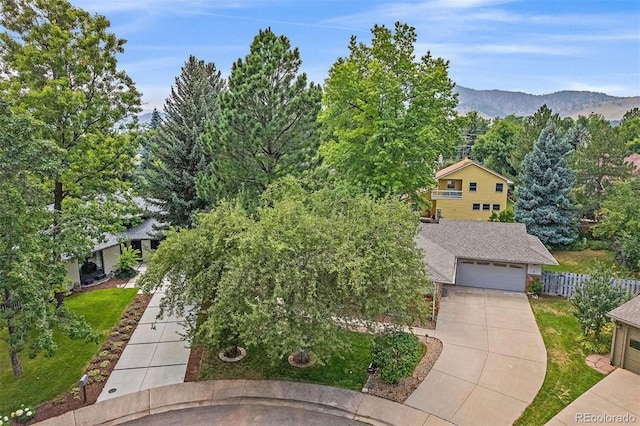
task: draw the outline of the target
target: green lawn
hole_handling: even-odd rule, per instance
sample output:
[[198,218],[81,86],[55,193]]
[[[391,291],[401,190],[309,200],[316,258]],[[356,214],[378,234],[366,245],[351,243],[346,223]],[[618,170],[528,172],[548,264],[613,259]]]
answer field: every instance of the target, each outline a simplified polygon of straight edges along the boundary
[[606,250],[594,250],[587,249],[579,251],[554,251],[552,254],[560,265],[548,265],[544,267],[544,270],[555,272],[564,272],[584,274],[588,274],[596,262],[601,262],[610,267],[615,267],[616,265],[613,252]]
[[570,403],[603,378],[603,375],[590,368],[585,364],[586,352],[580,344],[582,335],[577,320],[573,315],[573,309],[569,300],[557,298],[543,298],[530,301],[534,313],[547,350],[547,367],[545,380],[539,392],[534,400],[515,424],[520,425],[543,425]]
[[342,358],[337,356],[329,358],[323,367],[317,364],[308,368],[295,368],[290,366],[285,358],[274,365],[262,355],[260,348],[248,349],[246,358],[236,363],[221,362],[217,357],[217,353],[211,353],[210,359],[207,360],[201,373],[201,380],[224,379],[253,379],[257,380],[270,379],[280,379],[330,385],[360,391],[368,379],[366,369],[371,360],[371,349],[373,337],[369,335],[347,331],[343,331],[344,338],[349,340],[352,351],[344,354]]
[[[29,359],[27,352],[23,353],[21,357],[24,374],[20,379],[14,379],[6,342],[0,339],[0,413],[4,416],[22,404],[34,406],[51,399],[71,388],[79,379],[85,367],[105,340],[109,331],[119,320],[128,304],[135,298],[138,289],[105,289],[83,293],[69,297],[64,301],[70,309],[85,317],[88,322],[101,337],[98,343],[71,340],[56,330],[54,336],[58,344],[58,350],[54,356],[49,358],[41,354],[34,359]],[[6,337],[6,329],[1,332],[1,337]]]

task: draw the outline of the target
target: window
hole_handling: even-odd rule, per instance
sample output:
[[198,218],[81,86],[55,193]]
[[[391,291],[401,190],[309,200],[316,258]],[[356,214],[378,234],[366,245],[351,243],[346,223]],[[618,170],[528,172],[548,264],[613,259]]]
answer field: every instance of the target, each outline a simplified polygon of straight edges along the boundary
[[482,206],[482,210],[487,211],[491,210],[490,209],[490,204],[483,204]]
[[473,210],[480,210],[480,204],[478,203],[474,203],[473,206]]
[[475,182],[470,182],[469,185],[469,191],[472,192],[476,192],[477,190],[477,183]]
[[640,350],[640,342],[633,339],[630,339],[629,344],[630,347],[637,350]]
[[492,210],[497,211],[501,210],[500,209],[500,204],[493,204],[492,206]]
[[496,183],[496,192],[502,193],[503,192],[504,184],[502,183]]
[[455,181],[453,180],[447,180],[447,189],[455,189]]

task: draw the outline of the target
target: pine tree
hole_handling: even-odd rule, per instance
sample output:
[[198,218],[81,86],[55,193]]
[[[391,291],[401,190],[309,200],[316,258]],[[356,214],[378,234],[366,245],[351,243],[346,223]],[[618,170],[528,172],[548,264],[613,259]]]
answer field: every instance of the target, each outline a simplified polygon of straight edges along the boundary
[[567,166],[567,157],[573,149],[568,141],[572,138],[571,129],[565,137],[561,137],[556,126],[552,122],[542,131],[531,152],[524,157],[519,178],[522,183],[517,192],[517,200],[515,205],[516,221],[520,222],[525,224],[529,233],[538,237],[544,244],[553,245],[562,245],[571,243],[577,238],[576,221],[574,214],[574,205],[571,194],[574,183],[574,177],[572,172]]
[[191,56],[182,68],[181,74],[175,80],[175,85],[165,103],[164,110],[165,116],[152,139],[149,162],[145,174],[147,188],[146,195],[158,201],[159,205],[166,213],[164,220],[175,226],[189,226],[192,222],[193,213],[206,208],[206,204],[197,194],[196,185],[199,175],[203,172],[210,160],[203,149],[200,139],[209,121],[218,119],[219,113],[218,97],[225,88],[225,81],[213,63],[208,63]]
[[152,113],[150,122],[149,127],[154,130],[158,128],[161,125],[162,119],[159,112],[158,112],[157,108],[154,108]]
[[306,74],[298,74],[301,63],[298,48],[292,49],[290,42],[285,36],[277,36],[269,29],[260,31],[251,44],[250,53],[243,59],[239,59],[234,63],[228,83],[228,91],[222,95],[220,101],[222,118],[207,132],[206,141],[210,155],[217,158],[210,171],[210,180],[200,185],[199,190],[204,193],[207,186],[221,185],[226,192],[255,201],[270,183],[286,175],[297,174],[310,167],[319,143],[316,118],[320,108],[322,92],[320,86],[312,83],[308,85]]

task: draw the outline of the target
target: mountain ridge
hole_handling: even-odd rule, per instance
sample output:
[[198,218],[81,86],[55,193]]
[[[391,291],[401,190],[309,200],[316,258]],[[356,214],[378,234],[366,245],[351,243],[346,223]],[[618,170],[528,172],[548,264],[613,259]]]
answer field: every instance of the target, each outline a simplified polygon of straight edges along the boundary
[[591,113],[601,114],[608,120],[614,121],[621,120],[625,112],[635,107],[640,107],[640,96],[628,97],[617,97],[598,92],[569,90],[565,90],[541,95],[536,95],[523,92],[501,90],[497,89],[483,90],[472,89],[457,85],[454,90],[458,94],[459,100],[457,110],[461,115],[471,111],[476,111],[482,116],[486,118],[504,117],[508,115],[525,116],[532,115],[544,104],[562,117],[576,118],[580,115],[587,116]]

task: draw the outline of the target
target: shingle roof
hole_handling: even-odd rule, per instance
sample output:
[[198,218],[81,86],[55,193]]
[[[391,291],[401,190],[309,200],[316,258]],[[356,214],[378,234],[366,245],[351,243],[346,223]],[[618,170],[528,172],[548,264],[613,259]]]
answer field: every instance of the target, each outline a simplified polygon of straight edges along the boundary
[[501,175],[468,158],[464,158],[464,159],[445,168],[437,172],[435,176],[436,179],[441,179],[454,172],[469,166],[474,165],[504,180],[509,184],[512,184],[513,182]]
[[640,328],[640,295],[636,295],[636,296],[624,304],[615,309],[611,311],[607,314],[612,319]]
[[518,223],[507,223],[476,221],[452,221],[443,219],[437,224],[422,224],[420,234],[425,238],[458,258],[516,263],[557,265],[557,262],[537,237],[527,234],[525,225]]
[[633,173],[640,173],[640,154],[635,153],[630,155],[624,159],[624,162],[629,164],[633,166],[633,169],[634,167]]
[[132,240],[155,239],[159,239],[158,231],[155,229],[160,225],[158,221],[153,218],[146,218],[141,224],[126,230],[117,235],[107,234],[105,236],[105,241],[97,244],[94,246],[93,251],[98,251],[114,246],[119,245],[121,240]]

